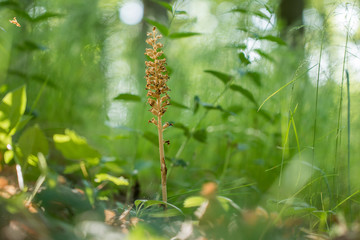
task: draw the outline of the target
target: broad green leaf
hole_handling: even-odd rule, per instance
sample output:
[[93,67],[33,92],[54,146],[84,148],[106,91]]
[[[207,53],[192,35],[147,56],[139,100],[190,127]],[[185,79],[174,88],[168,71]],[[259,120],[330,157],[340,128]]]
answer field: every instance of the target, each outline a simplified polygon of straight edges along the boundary
[[241,62],[242,63],[246,66],[250,64],[251,64],[250,60],[246,57],[244,52],[240,52],[238,55],[239,59]]
[[39,152],[43,154],[43,155],[47,155],[49,152],[49,146],[46,137],[38,125],[36,125],[26,129],[20,137],[18,143],[19,148],[20,148],[24,158],[26,159],[27,158],[31,155],[37,156]]
[[230,86],[230,90],[231,89],[240,93],[247,98],[256,105],[257,105],[257,103],[254,97],[253,98],[253,94],[248,90],[238,85],[233,84],[233,85]]
[[200,142],[205,143],[207,139],[207,131],[205,129],[202,129],[195,131],[193,134],[194,139],[198,140]]
[[119,186],[128,186],[129,184],[128,180],[121,176],[122,177],[115,177],[111,175],[104,173],[100,173],[95,175],[95,182],[97,182],[110,181]]
[[225,84],[227,84],[232,78],[232,76],[221,72],[210,70],[205,70],[204,72],[211,74],[216,77],[220,80]]
[[76,160],[83,160],[87,159],[91,160],[96,159],[101,157],[100,153],[95,149],[89,145],[88,144],[85,138],[78,136],[75,132],[68,129],[66,129],[64,134],[55,134],[53,137],[53,141],[54,139],[56,149],[58,149],[63,155],[65,157],[69,159]]
[[141,97],[139,96],[127,93],[122,93],[124,94],[120,94],[114,98],[113,99],[113,100],[117,100],[132,101],[139,102],[141,101]]
[[178,33],[173,33],[169,34],[169,36],[167,37],[174,39],[180,38],[184,38],[196,36],[201,35],[201,33],[193,32],[176,32]]
[[23,86],[5,95],[5,96],[2,100],[0,106],[0,129],[9,134],[12,135],[16,132],[10,130],[16,130],[15,128],[20,120],[21,116],[24,114],[26,106],[26,93],[25,86]]
[[4,160],[5,164],[9,164],[14,157],[14,152],[11,150],[9,150],[5,152],[4,155]]
[[206,201],[206,198],[199,196],[191,196],[193,197],[189,197],[185,199],[184,203],[184,207],[186,208],[197,207],[201,205],[202,203]]
[[270,61],[275,62],[275,59],[269,54],[265,52],[260,49],[255,49],[254,51],[260,55],[262,57]]
[[171,99],[170,101],[170,105],[176,107],[185,109],[189,109],[190,108],[182,104]]
[[145,21],[149,23],[151,25],[155,26],[164,36],[168,36],[169,34],[169,29],[164,25],[156,21],[145,18]]
[[172,13],[173,11],[172,7],[168,2],[157,0],[151,0],[154,2],[162,6],[168,10]]
[[267,36],[259,36],[258,39],[262,40],[266,40],[277,43],[280,45],[286,45],[286,41],[285,43],[281,38],[275,36],[269,35],[265,35]]

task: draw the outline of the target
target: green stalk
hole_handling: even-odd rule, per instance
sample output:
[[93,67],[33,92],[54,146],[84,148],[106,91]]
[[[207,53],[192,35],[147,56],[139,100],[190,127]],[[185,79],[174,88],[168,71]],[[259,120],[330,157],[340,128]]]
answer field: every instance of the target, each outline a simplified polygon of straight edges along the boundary
[[[348,105],[347,112],[347,120],[348,140],[348,144],[347,148],[348,152],[348,160],[347,165],[348,169],[348,195],[350,195],[351,191],[351,185],[350,166],[350,93],[349,89],[350,87],[349,78],[349,74],[347,70],[346,70],[347,88]],[[349,201],[350,215],[352,218],[351,204]]]
[[[342,131],[340,127],[342,118],[341,117],[342,110],[343,92],[343,88],[344,78],[346,59],[347,53],[347,49],[349,37],[349,33],[347,30],[345,46],[344,51],[344,55],[342,69],[342,77],[340,89],[340,94],[339,105],[338,116],[337,127],[336,136],[335,155],[334,169],[333,170],[333,171],[336,176],[338,161],[338,150],[339,146],[341,143],[341,135]],[[337,199],[339,194],[338,191],[338,187],[336,187],[336,197]],[[334,177],[334,186],[336,186],[336,180]]]

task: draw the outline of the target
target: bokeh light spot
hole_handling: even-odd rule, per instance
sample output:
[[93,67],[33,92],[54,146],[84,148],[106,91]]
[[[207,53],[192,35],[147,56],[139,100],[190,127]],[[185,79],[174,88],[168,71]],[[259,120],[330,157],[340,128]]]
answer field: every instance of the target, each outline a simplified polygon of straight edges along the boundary
[[121,21],[129,25],[135,25],[139,23],[142,19],[143,18],[144,8],[141,2],[127,2],[121,7],[119,12]]

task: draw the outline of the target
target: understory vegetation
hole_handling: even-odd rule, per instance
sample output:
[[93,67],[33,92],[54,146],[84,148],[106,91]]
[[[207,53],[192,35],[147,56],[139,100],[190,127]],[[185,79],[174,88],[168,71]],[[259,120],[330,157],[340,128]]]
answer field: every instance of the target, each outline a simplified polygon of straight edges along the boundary
[[[360,168],[359,71],[360,12],[359,1],[301,0],[207,0],[145,1],[105,0],[92,1],[78,0],[0,0],[0,240],[52,239],[56,240],[107,239],[210,239],[350,239],[360,239]],[[136,24],[125,18],[127,11],[132,19],[141,14]],[[128,3],[138,8],[126,8]]]

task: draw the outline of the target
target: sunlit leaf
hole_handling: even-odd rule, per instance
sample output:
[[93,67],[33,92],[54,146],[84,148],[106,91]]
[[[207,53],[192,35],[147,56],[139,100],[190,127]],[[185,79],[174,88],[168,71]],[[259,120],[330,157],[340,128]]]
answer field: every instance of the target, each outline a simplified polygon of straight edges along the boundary
[[117,185],[120,186],[128,186],[129,184],[128,180],[123,177],[115,177],[111,175],[104,173],[100,173],[95,175],[95,182],[99,182],[108,181],[112,182]]
[[[25,86],[23,86],[5,95],[5,96],[2,100],[0,106],[0,128],[4,132],[10,134],[11,130],[13,130],[17,125],[20,120],[21,116],[24,114],[26,106],[26,95]],[[12,134],[16,132],[12,131]]]
[[191,196],[193,197],[189,197],[185,199],[184,203],[184,207],[186,208],[197,207],[201,205],[205,200],[206,202],[206,198],[199,196]]
[[204,70],[204,72],[208,73],[216,77],[220,80],[225,84],[229,82],[232,78],[232,76],[221,72],[210,70]]
[[247,98],[256,105],[257,105],[257,103],[254,97],[253,98],[253,94],[248,90],[238,85],[233,84],[233,85],[230,86],[230,90],[231,89],[240,93]]
[[169,34],[169,36],[167,37],[174,39],[180,38],[184,38],[196,36],[201,35],[201,33],[193,32],[176,32],[178,33],[173,33]]
[[83,160],[87,159],[100,158],[101,156],[99,152],[88,144],[85,138],[78,136],[75,132],[68,129],[66,129],[64,134],[56,134],[52,137],[55,143],[55,147],[63,154],[63,156],[69,159],[76,160]]
[[169,34],[169,29],[164,25],[156,21],[145,18],[145,21],[149,23],[151,25],[155,26],[164,36],[168,36]]
[[118,94],[115,98],[112,99],[115,100],[131,101],[139,102],[141,101],[141,97],[133,94],[128,93]]
[[4,160],[5,164],[9,164],[14,157],[14,151],[10,150],[9,150],[5,152],[4,155]]

